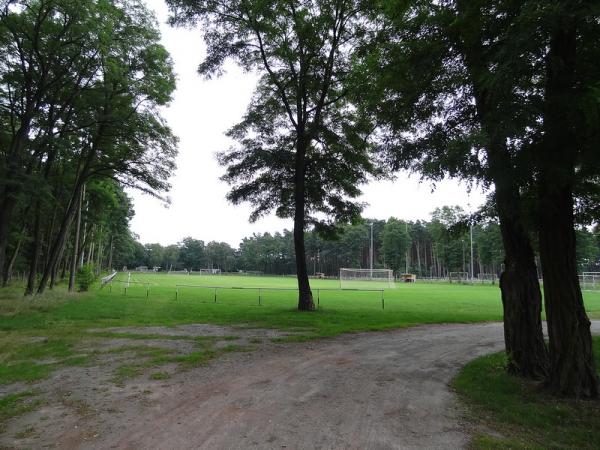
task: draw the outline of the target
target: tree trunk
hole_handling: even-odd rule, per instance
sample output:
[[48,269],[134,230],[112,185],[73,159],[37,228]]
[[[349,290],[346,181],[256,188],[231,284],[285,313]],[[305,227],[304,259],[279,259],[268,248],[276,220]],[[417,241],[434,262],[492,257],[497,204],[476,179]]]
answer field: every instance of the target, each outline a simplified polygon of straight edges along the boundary
[[305,225],[305,185],[306,145],[300,133],[298,140],[295,161],[294,218],[294,228],[293,232],[296,267],[299,294],[298,309],[304,311],[314,310],[315,306],[309,282],[304,239]]
[[10,229],[10,221],[14,207],[16,206],[16,199],[12,196],[7,187],[5,190],[5,198],[0,208],[0,273],[6,273],[6,253],[8,245]]
[[12,270],[15,262],[20,252],[21,247],[23,240],[23,234],[25,231],[25,225],[23,225],[20,235],[12,255],[11,256],[6,265],[4,271],[2,278],[2,287],[6,287],[10,281],[12,277]]
[[521,222],[519,209],[520,199],[516,187],[503,187],[502,182],[498,182],[495,195],[505,256],[505,268],[500,277],[500,285],[503,310],[505,345],[508,361],[507,371],[513,374],[539,380],[548,374],[548,354],[544,340],[541,319],[541,295],[533,251],[529,237]]
[[550,357],[551,365],[547,384],[553,392],[563,395],[588,398],[598,398],[598,379],[595,367],[590,330],[590,322],[586,314],[578,279],[575,252],[575,236],[573,224],[573,212],[572,193],[567,189],[554,189],[550,193],[547,186],[541,200],[541,211],[539,236],[540,242],[540,253],[544,276],[544,293],[549,336]]
[[[477,117],[487,136],[486,148],[489,166],[487,176],[495,184],[495,196],[505,254],[505,267],[500,279],[501,296],[503,305],[504,321],[505,346],[508,359],[508,372],[528,378],[539,379],[547,374],[548,358],[544,340],[541,319],[541,295],[532,246],[522,219],[520,188],[519,180],[515,173],[513,161],[506,145],[507,137],[502,126],[502,113],[498,116],[498,107],[486,81],[489,76],[489,68],[486,63],[484,47],[481,34],[471,35],[462,33],[457,42],[465,57],[465,61],[473,87]],[[475,3],[464,0],[457,3],[459,11],[472,22],[474,29],[480,29],[480,11]]]
[[73,250],[73,257],[71,262],[69,279],[68,290],[70,292],[74,291],[75,274],[77,270],[79,247],[79,242],[81,223],[82,205],[83,193],[80,193],[78,200],[78,207],[77,218],[74,241]]
[[577,273],[576,254],[576,241],[573,210],[573,186],[577,153],[576,114],[573,108],[576,97],[574,84],[577,34],[575,21],[568,15],[564,15],[551,38],[547,60],[546,95],[544,113],[544,140],[538,149],[539,179],[538,185],[539,217],[539,241],[544,283],[544,296],[548,326],[550,357],[550,372],[547,382],[548,387],[557,394],[580,398],[597,398],[599,393],[598,378],[595,367],[589,321],[584,306]]
[[65,243],[66,235],[69,229],[76,210],[77,200],[81,194],[82,186],[78,180],[67,208],[64,214],[55,240],[50,249],[49,262],[42,275],[38,288],[38,293],[43,293],[47,286],[50,276],[52,266],[57,263],[58,258],[61,249]]
[[32,295],[34,291],[41,245],[41,238],[40,215],[40,203],[38,199],[35,208],[35,215],[33,233],[33,239],[31,243],[31,251],[28,278],[25,293],[26,296]]
[[113,249],[113,237],[111,234],[110,241],[109,251],[108,262],[108,270],[111,271],[112,271],[112,267]]

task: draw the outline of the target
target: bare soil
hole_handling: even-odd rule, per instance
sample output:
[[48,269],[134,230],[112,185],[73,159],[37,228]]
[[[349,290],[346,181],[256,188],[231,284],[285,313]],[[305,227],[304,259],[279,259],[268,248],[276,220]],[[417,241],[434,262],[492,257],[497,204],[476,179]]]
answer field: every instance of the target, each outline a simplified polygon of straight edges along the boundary
[[[49,378],[26,388],[37,390],[44,403],[40,408],[10,421],[0,436],[0,448],[128,449],[447,449],[464,447],[469,439],[469,425],[461,422],[461,412],[448,384],[461,367],[472,358],[503,349],[502,324],[421,326],[389,332],[349,334],[334,338],[306,343],[272,343],[272,339],[285,335],[278,331],[219,327],[209,325],[116,329],[112,332],[164,335],[166,339],[105,339],[103,346],[120,346],[124,343],[164,348],[184,354],[195,349],[190,340],[171,338],[175,336],[211,337],[217,346],[233,342],[253,349],[248,352],[229,352],[203,366],[182,371],[176,363],[147,368],[139,375],[120,384],[114,382],[114,370],[134,356],[126,352],[102,353],[92,365],[60,369]],[[13,385],[1,388],[2,394],[19,391],[24,386]],[[158,371],[167,375],[167,379],[150,378]],[[594,330],[600,333],[600,322],[594,322]]]

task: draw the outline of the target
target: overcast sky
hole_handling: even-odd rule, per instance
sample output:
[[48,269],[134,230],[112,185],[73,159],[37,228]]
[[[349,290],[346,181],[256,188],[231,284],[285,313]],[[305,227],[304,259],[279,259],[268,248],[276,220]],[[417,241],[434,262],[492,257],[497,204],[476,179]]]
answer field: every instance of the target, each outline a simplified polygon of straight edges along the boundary
[[[171,54],[178,80],[173,102],[164,112],[164,116],[176,135],[180,138],[177,168],[171,179],[170,206],[166,207],[158,200],[136,192],[130,192],[134,200],[135,216],[130,225],[143,243],[173,244],[188,236],[207,241],[218,240],[237,246],[242,238],[253,233],[274,232],[292,228],[292,221],[279,219],[273,216],[264,218],[253,224],[248,223],[250,209],[247,205],[234,207],[224,199],[229,187],[218,179],[224,170],[215,161],[215,153],[227,149],[232,142],[223,135],[229,127],[239,121],[250,99],[255,83],[255,76],[244,73],[232,65],[223,77],[208,81],[201,78],[196,70],[204,55],[204,47],[199,29],[174,29],[166,25],[167,10],[163,0],[145,0],[150,8],[154,10],[160,22],[163,44]],[[484,195],[479,189],[468,194],[466,185],[451,180],[439,183],[433,193],[429,182],[420,183],[417,175],[400,174],[395,181],[374,182],[364,187],[360,201],[369,203],[362,216],[373,218],[386,219],[392,216],[402,219],[428,219],[434,208],[445,205],[478,206],[484,201]]]

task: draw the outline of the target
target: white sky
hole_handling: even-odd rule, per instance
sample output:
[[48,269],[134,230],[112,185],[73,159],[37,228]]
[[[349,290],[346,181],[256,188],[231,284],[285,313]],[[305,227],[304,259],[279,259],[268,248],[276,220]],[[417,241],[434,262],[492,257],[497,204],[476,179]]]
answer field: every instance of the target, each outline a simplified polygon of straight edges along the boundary
[[[164,112],[164,116],[176,135],[180,138],[177,168],[172,177],[171,204],[167,209],[160,201],[137,192],[130,192],[134,200],[135,216],[131,223],[132,230],[139,235],[143,243],[160,243],[164,245],[175,243],[187,236],[208,241],[224,241],[236,247],[242,238],[258,232],[273,232],[292,228],[292,221],[280,219],[274,216],[264,218],[253,224],[248,223],[250,206],[233,206],[224,199],[229,187],[218,179],[225,170],[216,163],[215,153],[227,149],[232,143],[223,133],[241,118],[251,97],[256,78],[251,74],[246,74],[232,65],[224,76],[208,81],[201,78],[196,70],[204,55],[204,47],[199,29],[174,29],[166,25],[167,10],[163,0],[145,0],[149,7],[155,11],[160,22],[163,44],[172,56],[178,80],[173,102]],[[433,193],[429,182],[419,183],[418,175],[400,174],[395,181],[374,182],[364,187],[360,201],[370,204],[363,212],[364,217],[386,219],[392,216],[402,219],[428,219],[434,208],[445,205],[478,206],[484,201],[484,193],[475,189],[469,194],[465,185],[451,180],[439,183]]]

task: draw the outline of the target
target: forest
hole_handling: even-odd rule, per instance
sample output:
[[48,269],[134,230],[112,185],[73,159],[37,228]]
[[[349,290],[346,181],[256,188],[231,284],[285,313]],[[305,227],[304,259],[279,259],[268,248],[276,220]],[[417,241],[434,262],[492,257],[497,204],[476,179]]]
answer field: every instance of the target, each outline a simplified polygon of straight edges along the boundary
[[[404,221],[393,218],[387,220],[365,219],[359,223],[344,227],[337,239],[325,239],[314,232],[306,232],[307,264],[313,276],[318,273],[338,277],[340,267],[359,268],[370,268],[370,224],[373,223],[374,268],[392,268],[396,274],[413,273],[420,278],[446,278],[449,272],[470,272],[470,232],[465,222],[465,212],[459,207],[444,207],[434,210],[430,221]],[[128,231],[118,237],[111,257],[106,247],[98,256],[95,263],[98,267],[135,270],[138,266],[146,266],[151,270],[156,266],[160,271],[179,270],[219,269],[223,272],[255,272],[278,275],[295,275],[295,267],[292,231],[286,230],[282,232],[257,234],[244,238],[236,248],[224,242],[206,242],[188,236],[176,244],[164,246],[157,243],[142,244]],[[499,225],[492,220],[487,223],[473,225],[474,278],[480,275],[500,277],[504,256]],[[580,271],[600,271],[600,235],[597,229],[590,231],[583,227],[578,230],[577,262]],[[84,247],[83,260],[93,262],[93,248],[100,248],[90,240]]]

